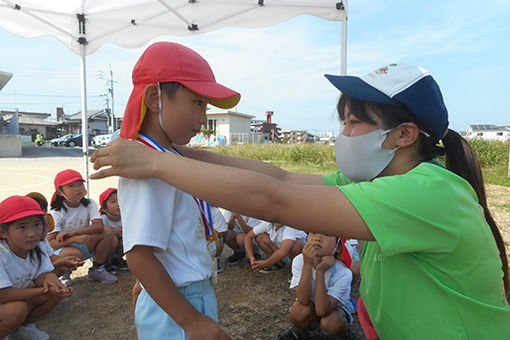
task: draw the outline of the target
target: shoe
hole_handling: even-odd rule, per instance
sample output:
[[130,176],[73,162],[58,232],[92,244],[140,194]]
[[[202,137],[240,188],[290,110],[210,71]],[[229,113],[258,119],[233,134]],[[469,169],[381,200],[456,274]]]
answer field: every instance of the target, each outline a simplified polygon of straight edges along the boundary
[[114,283],[119,279],[114,275],[113,275],[106,270],[104,265],[103,265],[99,267],[93,267],[89,268],[88,273],[88,278],[93,281],[98,281],[104,283]]
[[241,260],[245,258],[245,253],[243,252],[233,252],[235,253],[228,258],[226,260],[227,265],[234,265],[238,263]]
[[104,265],[105,270],[111,274],[114,275],[118,274],[117,273],[115,269],[115,268],[110,261],[111,260],[107,260],[107,261]]
[[219,273],[223,271],[223,269],[221,265],[221,261],[219,257],[217,257],[216,260],[216,267],[217,273]]
[[129,271],[130,269],[126,261],[122,258],[115,258],[108,261],[112,267],[113,269],[123,271]]
[[267,267],[263,268],[259,270],[259,272],[265,274],[274,272],[283,268],[285,266],[280,262],[279,262]]
[[290,330],[285,333],[282,334],[277,337],[277,340],[307,340],[312,338],[308,335],[309,334],[304,335],[299,332],[295,327],[292,327]]
[[71,286],[72,284],[72,279],[70,277],[71,273],[70,271],[66,271],[63,275],[59,277],[59,279],[63,285],[67,286]]
[[33,323],[24,326],[20,326],[10,333],[8,337],[9,340],[46,340],[50,339],[48,334],[36,328]]

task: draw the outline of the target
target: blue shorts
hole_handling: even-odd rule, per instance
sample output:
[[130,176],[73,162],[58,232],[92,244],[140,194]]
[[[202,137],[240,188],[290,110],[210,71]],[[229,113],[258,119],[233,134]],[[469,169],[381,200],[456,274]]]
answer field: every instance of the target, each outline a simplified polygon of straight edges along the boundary
[[[73,243],[66,247],[69,247],[74,247],[81,251],[82,255],[82,260],[85,260],[94,257],[95,253],[95,251],[93,251],[89,253],[88,247],[85,245],[77,243]],[[65,248],[65,246],[54,251],[55,256],[56,255],[60,255],[61,251]]]
[[[155,302],[144,288],[137,299],[135,314],[135,322],[139,340],[164,340],[182,340],[189,339],[184,330],[160,307]],[[210,280],[204,280],[191,283],[187,286],[179,288],[180,293],[200,312],[208,316],[218,323],[217,303],[215,294]]]

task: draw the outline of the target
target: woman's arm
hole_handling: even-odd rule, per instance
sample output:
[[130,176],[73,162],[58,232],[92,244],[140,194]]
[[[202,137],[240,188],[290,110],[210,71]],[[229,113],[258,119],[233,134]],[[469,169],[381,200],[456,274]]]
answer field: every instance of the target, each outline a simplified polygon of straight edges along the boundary
[[319,185],[324,184],[322,176],[312,174],[292,173],[271,164],[261,161],[237,157],[225,155],[196,148],[191,148],[184,146],[176,146],[185,156],[197,160],[209,163],[253,171],[257,172],[284,182],[299,184],[315,184]]
[[95,179],[115,175],[133,178],[156,177],[178,188],[213,204],[249,216],[256,217],[262,220],[281,223],[301,230],[364,240],[374,240],[373,236],[363,220],[346,196],[338,188],[321,185],[304,185],[280,180],[254,171],[207,163],[176,155],[158,152],[138,143],[120,138],[118,138],[106,147],[96,151],[91,159],[95,169],[109,165],[113,166],[90,176]]

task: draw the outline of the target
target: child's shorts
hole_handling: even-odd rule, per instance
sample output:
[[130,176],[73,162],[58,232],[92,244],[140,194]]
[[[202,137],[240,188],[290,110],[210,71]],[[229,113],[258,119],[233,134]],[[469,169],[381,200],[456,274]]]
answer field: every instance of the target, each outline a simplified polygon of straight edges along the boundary
[[[88,247],[85,245],[77,243],[73,243],[68,246],[69,247],[74,247],[80,250],[82,254],[83,255],[82,260],[85,260],[91,258],[95,255],[95,251],[93,251],[89,253]],[[62,247],[54,251],[55,256],[56,255],[60,255],[61,251],[66,247]]]
[[[148,339],[153,340],[185,340],[189,339],[184,330],[160,307],[155,302],[144,288],[138,298],[135,311],[135,322],[139,340],[144,340]],[[200,312],[208,316],[218,323],[217,304],[216,297],[210,280],[204,280],[191,283],[187,286],[179,288],[180,293]]]

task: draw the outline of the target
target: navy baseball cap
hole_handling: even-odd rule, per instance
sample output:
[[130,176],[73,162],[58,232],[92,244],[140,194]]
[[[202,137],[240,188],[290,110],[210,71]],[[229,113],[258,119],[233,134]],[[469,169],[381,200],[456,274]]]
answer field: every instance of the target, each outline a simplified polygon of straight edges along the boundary
[[447,133],[448,125],[448,113],[439,87],[429,72],[417,66],[404,63],[394,63],[378,69],[362,77],[350,76],[324,75],[332,84],[343,93],[349,96],[360,100],[390,105],[401,106],[410,111],[422,125],[425,131],[435,139],[439,140]]

